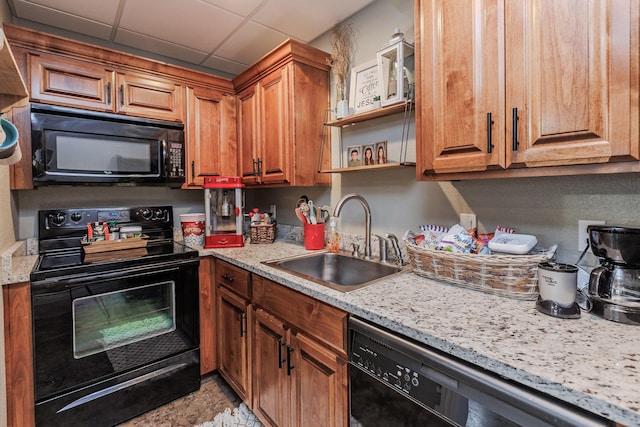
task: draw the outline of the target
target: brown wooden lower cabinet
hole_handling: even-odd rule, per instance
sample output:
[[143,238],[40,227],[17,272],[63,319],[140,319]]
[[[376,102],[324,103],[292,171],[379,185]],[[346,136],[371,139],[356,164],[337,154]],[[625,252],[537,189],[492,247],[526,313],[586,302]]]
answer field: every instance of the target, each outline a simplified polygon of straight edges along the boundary
[[33,372],[32,321],[30,283],[25,282],[3,286],[4,332],[6,383],[7,427],[30,427],[35,425],[35,404]]
[[348,425],[348,383],[345,340],[347,313],[261,277],[253,276],[253,303],[256,307],[254,316],[253,371],[253,394],[252,409],[265,425],[282,427],[293,426],[341,427]]
[[218,370],[220,374],[246,403],[251,401],[251,377],[250,352],[252,337],[250,302],[251,290],[251,273],[220,260],[216,260],[216,267],[215,282],[217,289],[217,326],[217,340]]
[[292,426],[348,426],[348,385],[347,362],[303,333],[293,333],[291,339],[293,371],[297,371],[291,377],[293,383],[291,400],[294,404]]
[[233,293],[223,286],[218,286],[218,302],[217,306],[218,312],[218,342],[219,364],[218,370],[221,375],[244,401],[251,401],[251,382],[249,360],[249,348],[251,332],[249,328],[250,317],[249,301]]
[[305,426],[332,427],[344,427],[348,425],[348,380],[346,356],[346,312],[218,259],[215,265],[215,281],[217,289],[217,334],[218,370],[221,375],[266,426],[291,427]]

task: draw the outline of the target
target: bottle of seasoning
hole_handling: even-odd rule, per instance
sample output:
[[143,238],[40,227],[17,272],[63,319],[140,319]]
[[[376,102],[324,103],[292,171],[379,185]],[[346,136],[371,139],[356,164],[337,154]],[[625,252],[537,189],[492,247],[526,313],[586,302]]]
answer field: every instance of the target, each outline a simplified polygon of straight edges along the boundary
[[325,231],[325,243],[326,241],[325,247],[328,253],[338,253],[340,248],[339,247],[339,234],[337,230],[337,222],[335,217],[331,217],[328,226]]

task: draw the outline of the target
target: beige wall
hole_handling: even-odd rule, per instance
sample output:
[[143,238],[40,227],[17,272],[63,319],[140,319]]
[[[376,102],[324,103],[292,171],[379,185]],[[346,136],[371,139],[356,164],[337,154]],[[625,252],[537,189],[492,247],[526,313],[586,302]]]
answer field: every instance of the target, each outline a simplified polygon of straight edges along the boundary
[[[0,228],[0,251],[12,244],[15,240],[11,202],[11,195],[9,189],[9,166],[4,165],[0,165],[0,219],[1,223]],[[10,22],[10,11],[8,6],[6,0],[0,0],[0,23]]]

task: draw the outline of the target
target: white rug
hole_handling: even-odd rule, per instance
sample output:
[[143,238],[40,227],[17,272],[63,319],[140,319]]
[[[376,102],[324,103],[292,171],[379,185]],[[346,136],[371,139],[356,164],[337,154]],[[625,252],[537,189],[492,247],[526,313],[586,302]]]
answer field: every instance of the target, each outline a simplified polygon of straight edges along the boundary
[[244,403],[241,403],[239,407],[232,410],[227,407],[223,412],[216,415],[213,421],[207,422],[193,427],[263,427],[263,425],[249,409]]

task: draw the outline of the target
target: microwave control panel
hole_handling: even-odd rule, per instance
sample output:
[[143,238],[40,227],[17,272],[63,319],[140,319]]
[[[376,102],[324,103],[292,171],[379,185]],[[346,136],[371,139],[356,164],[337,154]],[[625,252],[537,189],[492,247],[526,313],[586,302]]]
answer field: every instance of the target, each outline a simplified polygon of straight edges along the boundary
[[177,142],[169,142],[168,165],[168,178],[180,178],[185,176],[184,169],[183,158],[184,144]]

